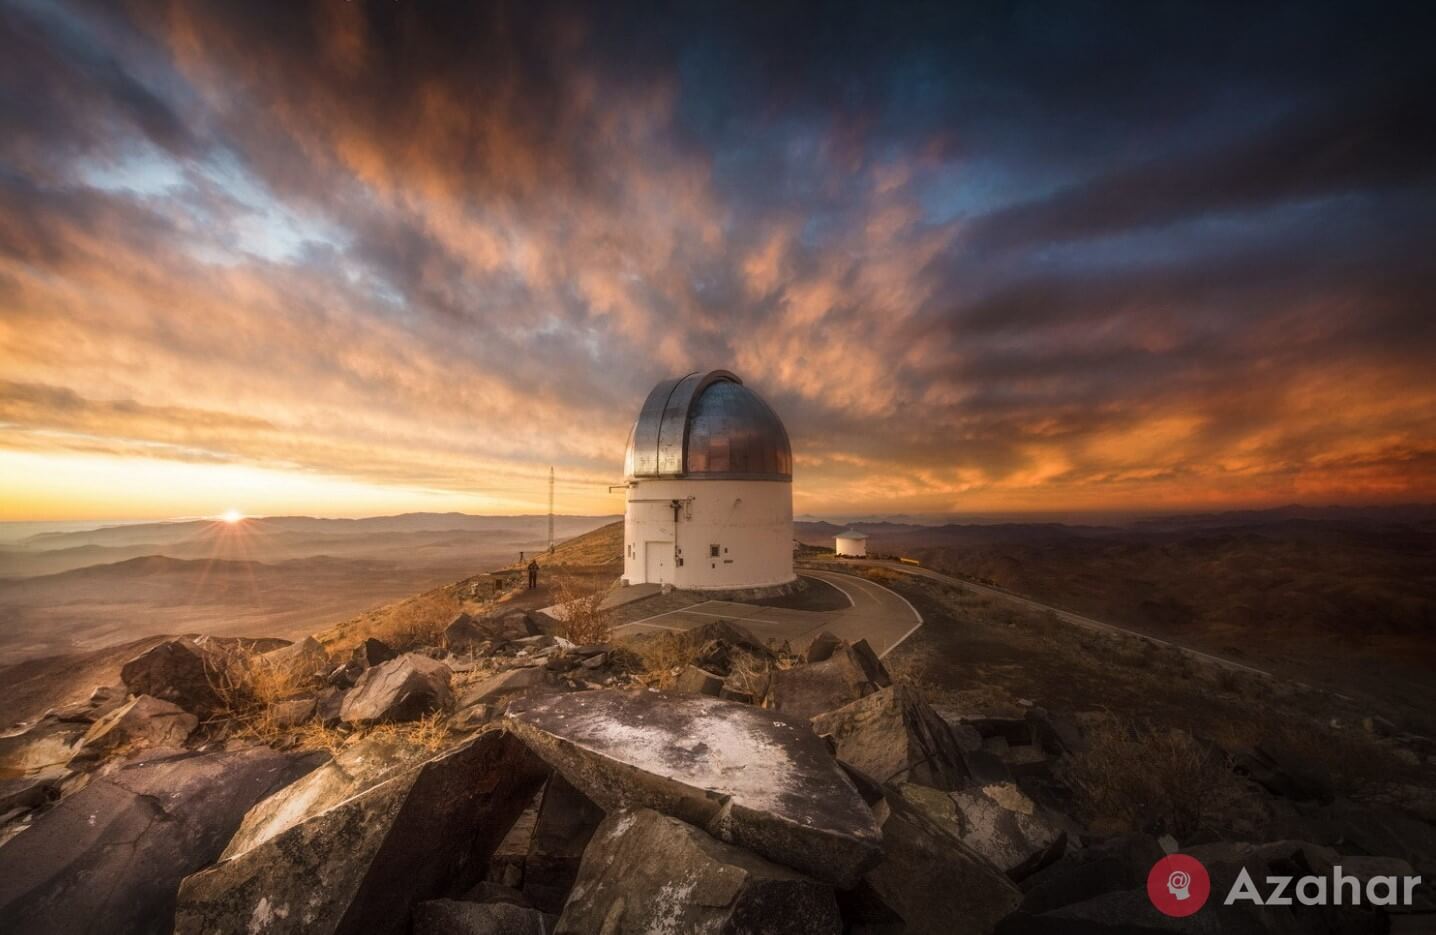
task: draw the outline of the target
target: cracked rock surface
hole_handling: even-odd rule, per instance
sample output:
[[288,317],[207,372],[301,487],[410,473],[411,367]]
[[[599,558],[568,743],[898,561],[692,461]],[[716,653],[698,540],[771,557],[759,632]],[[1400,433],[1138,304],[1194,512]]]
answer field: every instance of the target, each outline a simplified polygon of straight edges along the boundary
[[650,808],[710,830],[717,836],[828,883],[848,887],[878,858],[880,834],[869,808],[808,724],[771,711],[707,696],[635,691],[604,690],[525,699],[510,704],[508,720],[517,734],[579,790],[607,811],[619,808]]
[[326,754],[293,755],[259,747],[231,752],[197,753],[170,750],[147,753],[102,776],[93,777],[84,788],[63,800],[0,850],[0,927],[33,935],[92,932],[116,933],[167,932],[173,929],[176,895],[181,879],[216,859],[251,805],[317,766]]

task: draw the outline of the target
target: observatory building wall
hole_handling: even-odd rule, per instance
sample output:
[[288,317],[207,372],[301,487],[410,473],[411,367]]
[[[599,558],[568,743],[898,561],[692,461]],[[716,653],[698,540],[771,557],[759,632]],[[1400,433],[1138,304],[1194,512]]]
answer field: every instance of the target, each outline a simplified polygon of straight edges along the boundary
[[625,515],[624,578],[630,583],[665,583],[684,589],[721,590],[786,584],[793,581],[791,482],[784,481],[732,480],[681,478],[635,480],[628,488]]

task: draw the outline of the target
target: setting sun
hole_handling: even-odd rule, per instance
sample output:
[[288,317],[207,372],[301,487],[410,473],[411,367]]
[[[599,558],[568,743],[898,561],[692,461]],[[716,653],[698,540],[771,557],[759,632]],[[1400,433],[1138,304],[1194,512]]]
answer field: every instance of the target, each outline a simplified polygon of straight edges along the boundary
[[230,524],[234,524],[239,522],[244,519],[244,513],[232,508],[225,511],[220,518],[223,522]]

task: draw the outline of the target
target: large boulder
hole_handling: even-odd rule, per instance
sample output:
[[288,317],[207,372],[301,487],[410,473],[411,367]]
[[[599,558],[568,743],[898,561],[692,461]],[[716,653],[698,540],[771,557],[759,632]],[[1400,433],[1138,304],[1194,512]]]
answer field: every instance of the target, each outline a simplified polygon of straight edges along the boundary
[[915,935],[984,935],[1017,907],[1022,894],[1008,878],[946,828],[933,821],[890,786],[884,786],[873,810],[882,830],[883,860],[863,877],[864,888],[904,921],[900,931]]
[[358,932],[385,933],[406,931],[414,905],[427,900],[460,894],[477,882],[493,850],[542,783],[547,770],[519,743],[505,732],[488,731],[434,757],[414,761],[415,748],[387,738],[371,738],[348,749],[327,766],[265,800],[251,811],[216,865],[186,878],[180,889],[176,933]]
[[686,635],[693,645],[704,645],[711,642],[720,642],[754,656],[771,660],[776,658],[774,651],[761,641],[749,630],[738,624],[728,620],[717,620],[690,631]]
[[576,789],[559,774],[555,774],[545,786],[524,863],[523,894],[541,910],[558,913],[562,910],[578,873],[586,846],[605,815],[602,809]]
[[879,858],[879,832],[864,801],[807,723],[736,702],[704,696],[640,691],[599,690],[516,700],[509,706],[508,721],[519,736],[572,784],[608,812],[621,808],[652,808],[710,830],[722,840],[748,847],[765,857],[839,886],[850,886]]
[[180,747],[198,725],[198,718],[176,705],[145,695],[140,695],[94,723],[82,739],[83,750],[100,753],[123,747]]
[[254,662],[277,676],[300,685],[304,683],[321,679],[328,675],[333,667],[327,652],[319,642],[311,636],[293,644],[266,652],[256,657]]
[[673,690],[677,692],[693,693],[718,696],[723,687],[724,681],[722,677],[693,665],[688,665],[679,675],[673,685]]
[[515,696],[525,694],[532,691],[555,690],[557,685],[555,676],[543,666],[529,666],[510,669],[494,675],[467,688],[459,699],[458,708],[463,709],[482,704],[500,704]]
[[843,931],[832,888],[718,840],[689,824],[648,809],[615,811],[601,824],[585,852],[577,883],[558,923],[555,935],[618,935],[662,932],[703,933],[756,933],[818,935]]
[[21,777],[63,768],[74,756],[76,744],[87,732],[89,725],[82,720],[67,720],[52,714],[47,714],[31,725],[14,730],[0,737],[0,776]]
[[344,722],[361,725],[377,723],[415,720],[435,711],[452,707],[453,698],[450,686],[451,671],[444,663],[416,653],[409,653],[366,670],[344,699],[340,716]]
[[965,843],[1016,880],[1020,880],[1060,858],[1066,850],[1067,832],[1060,817],[1032,801],[1014,783],[997,783],[953,792],[948,794],[955,807],[955,822]]
[[540,634],[540,628],[532,615],[522,609],[513,609],[478,618],[462,613],[456,616],[446,627],[443,634],[442,643],[452,653],[466,653],[476,650],[484,643],[495,644],[518,641]]
[[503,902],[475,902],[464,900],[441,899],[420,903],[414,910],[413,935],[548,935],[552,930],[553,917],[533,908],[527,908]]
[[441,644],[451,652],[457,653],[470,651],[490,638],[474,617],[465,612],[460,612],[446,625],[441,638]]
[[866,641],[854,643],[840,642],[826,659],[818,662],[772,671],[765,706],[793,716],[810,719],[826,712],[834,710],[891,685],[890,677]]
[[177,638],[160,643],[126,663],[121,670],[122,681],[130,692],[137,695],[148,695],[174,704],[201,717],[206,717],[225,705],[219,690],[225,666],[224,657],[212,647],[188,638]]
[[1060,860],[1032,875],[1022,882],[1023,896],[1021,911],[1030,914],[1041,914],[1106,893],[1144,886],[1150,869],[1165,854],[1156,839],[1146,834],[1124,834],[1095,842],[1089,846],[1070,852]]
[[396,658],[399,654],[384,642],[371,637],[364,640],[350,653],[349,662],[357,666],[361,669],[367,669]]
[[969,780],[961,748],[949,725],[914,691],[904,686],[891,686],[813,719],[813,730],[821,736],[831,737],[840,760],[884,782],[912,782],[943,789],[957,789]]
[[168,752],[147,754],[89,782],[36,819],[31,827],[0,848],[0,916],[7,931],[37,934],[82,932],[131,933],[167,932],[173,929],[176,892],[183,877],[215,861],[252,804],[296,779],[326,759],[323,754],[292,755],[261,747],[229,752],[202,753]]

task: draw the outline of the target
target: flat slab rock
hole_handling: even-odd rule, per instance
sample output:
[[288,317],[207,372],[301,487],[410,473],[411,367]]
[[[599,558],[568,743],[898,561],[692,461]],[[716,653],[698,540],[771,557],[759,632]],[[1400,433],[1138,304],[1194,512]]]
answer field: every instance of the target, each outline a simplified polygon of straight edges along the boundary
[[0,930],[37,934],[86,932],[127,933],[170,932],[174,927],[176,892],[183,877],[215,861],[253,803],[293,781],[326,759],[324,754],[288,754],[258,747],[233,752],[197,753],[170,751],[147,753],[90,782],[35,821],[34,825],[0,848]]
[[636,691],[602,690],[518,700],[509,707],[508,722],[521,739],[603,809],[650,808],[707,829],[722,840],[741,845],[769,859],[840,887],[852,886],[880,857],[880,830],[854,785],[804,720],[709,696]]
[[361,741],[329,766],[287,787],[254,807],[217,863],[186,878],[180,887],[174,929],[178,935],[363,933],[369,935],[407,933],[415,905],[465,891],[476,883],[494,850],[544,780],[547,768],[520,743],[502,732],[489,731],[415,764],[403,759],[403,752],[384,739]]
[[679,933],[730,935],[761,932],[770,935],[837,935],[843,928],[832,888],[741,849],[719,841],[697,828],[649,809],[613,812],[602,822],[585,852],[578,879],[556,927],[556,935]]

